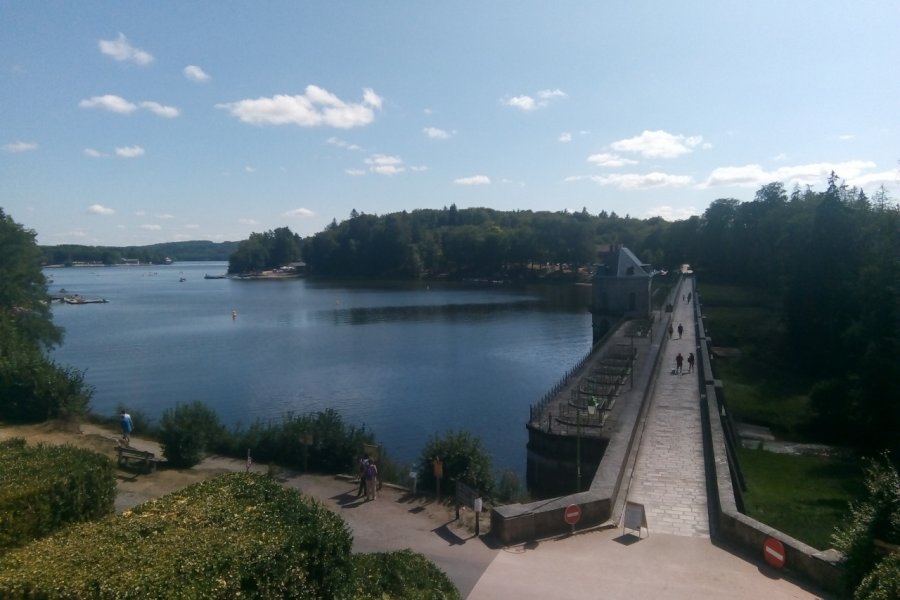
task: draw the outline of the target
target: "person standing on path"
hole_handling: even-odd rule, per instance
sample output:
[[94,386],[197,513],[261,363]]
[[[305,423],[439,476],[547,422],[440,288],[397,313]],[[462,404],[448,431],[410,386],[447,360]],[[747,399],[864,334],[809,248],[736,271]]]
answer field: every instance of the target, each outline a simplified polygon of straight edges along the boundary
[[683,334],[683,327],[680,323],[677,329],[679,335],[679,339],[681,339]]
[[120,423],[122,430],[122,439],[125,446],[130,446],[130,435],[133,430],[133,424],[132,417],[126,411],[122,411],[120,418]]
[[372,500],[376,499],[376,489],[378,472],[375,464],[373,460],[369,460],[365,470],[365,478],[366,500]]
[[357,498],[361,497],[366,490],[365,485],[365,479],[366,469],[370,461],[368,454],[364,454],[362,458],[359,461],[359,484],[357,492]]
[[679,352],[676,357],[676,368],[675,372],[676,374],[680,374],[682,373],[683,365],[683,357],[681,353]]
[[687,359],[689,367],[689,373],[693,372],[695,358],[693,353],[689,353],[688,359]]

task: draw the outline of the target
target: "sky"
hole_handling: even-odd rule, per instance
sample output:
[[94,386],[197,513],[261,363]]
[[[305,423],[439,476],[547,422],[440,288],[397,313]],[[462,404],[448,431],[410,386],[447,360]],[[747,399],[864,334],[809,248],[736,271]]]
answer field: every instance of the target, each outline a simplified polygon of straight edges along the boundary
[[0,0],[0,209],[37,235],[37,243],[124,246],[188,240],[236,241],[283,226],[306,238],[357,211],[381,215],[405,210],[483,207],[504,210],[615,212],[621,216],[678,220],[701,214],[717,198],[750,201],[761,186],[774,181],[823,191],[830,171],[872,196],[882,185],[893,200],[900,195],[900,4],[895,0],[603,1],[266,1],[125,2]]

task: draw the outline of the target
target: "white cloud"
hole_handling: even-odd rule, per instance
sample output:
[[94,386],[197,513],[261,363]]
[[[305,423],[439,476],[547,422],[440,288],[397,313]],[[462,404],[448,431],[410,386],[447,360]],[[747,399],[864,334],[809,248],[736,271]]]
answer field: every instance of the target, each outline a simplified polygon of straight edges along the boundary
[[897,171],[892,170],[865,174],[846,179],[846,184],[857,187],[870,190],[874,192],[877,188],[883,185],[887,188],[891,186],[896,186],[900,181]]
[[249,218],[241,218],[237,220],[239,221],[238,222],[243,225],[258,225],[259,223],[255,219]]
[[123,158],[133,158],[141,156],[145,153],[144,149],[139,146],[132,146],[128,147],[116,147],[115,150],[116,155]]
[[186,229],[199,229],[201,225],[197,224],[187,224],[183,226]]
[[38,144],[34,142],[30,142],[16,141],[4,145],[3,148],[4,151],[10,153],[18,153],[36,150],[38,148]]
[[506,105],[526,111],[534,110],[538,108],[538,104],[533,97],[525,95],[512,97],[505,101]]
[[559,136],[558,141],[562,143],[567,143],[572,141],[572,134],[569,132],[564,132]]
[[167,118],[174,118],[180,116],[180,111],[177,107],[167,106],[151,101],[145,101],[140,104],[141,107],[150,111],[160,116]]
[[453,183],[460,185],[486,185],[491,183],[489,176],[479,175],[455,179]]
[[785,153],[780,153],[772,157],[773,162],[774,161],[783,161],[788,159],[788,155]]
[[363,103],[347,103],[328,91],[314,85],[307,85],[304,95],[277,95],[267,98],[248,99],[230,103],[216,104],[217,108],[225,109],[243,122],[258,125],[281,125],[290,124],[306,127],[326,126],[344,129],[367,125],[374,121],[374,108],[380,108],[383,100],[370,89],[365,89]]
[[112,209],[98,204],[94,204],[88,207],[87,211],[92,214],[104,216],[108,216],[113,214],[116,212]]
[[88,109],[97,108],[123,114],[129,114],[138,109],[137,105],[130,102],[119,96],[109,95],[95,96],[91,98],[79,101],[79,107]]
[[244,169],[245,172],[250,173],[255,173],[257,169],[251,166],[245,166]]
[[332,136],[326,140],[327,143],[338,147],[353,151],[358,151],[363,149],[360,146],[347,142],[336,137]]
[[403,160],[399,157],[380,154],[375,154],[363,161],[369,166],[369,170],[374,173],[384,175],[394,175],[402,172],[406,169],[403,164]]
[[414,172],[424,172],[429,170],[429,167],[424,165],[421,165],[417,166],[410,166],[409,169]]
[[116,40],[99,40],[99,47],[102,53],[111,57],[118,61],[129,61],[141,65],[146,65],[154,62],[154,57],[149,53],[132,46],[124,34],[120,33]]
[[348,175],[353,176],[362,176],[366,175],[366,171],[362,169],[356,169],[350,168],[352,169],[345,169],[345,173]]
[[689,176],[677,175],[658,172],[643,174],[632,173],[622,174],[613,174],[601,176],[578,176],[568,177],[564,180],[568,182],[575,181],[588,180],[604,186],[613,186],[623,190],[637,190],[670,187],[683,187],[689,185],[693,179]]
[[168,213],[164,213],[156,216],[156,218],[163,220],[167,220],[174,219],[174,215]]
[[438,128],[430,127],[423,128],[423,133],[430,139],[440,140],[443,139],[448,139],[452,134],[444,130]]
[[167,118],[173,118],[180,115],[180,110],[175,107],[163,105],[154,101],[144,101],[136,104],[116,95],[107,94],[102,96],[95,96],[88,99],[84,99],[79,102],[79,108],[91,109],[96,108],[122,114],[129,114],[140,108],[151,111],[159,116]]
[[625,158],[615,154],[607,153],[599,153],[588,157],[587,161],[597,165],[597,166],[614,168],[629,165],[637,164],[637,161]]
[[566,98],[567,94],[559,89],[551,90],[542,90],[538,92],[538,97],[544,100],[548,100],[556,98]]
[[[790,187],[796,184],[802,186],[825,182],[832,171],[852,185],[860,185],[855,181],[865,181],[871,174],[864,175],[863,171],[877,167],[873,161],[852,160],[839,163],[815,163],[782,167],[772,170],[767,170],[757,164],[722,167],[714,169],[704,182],[697,186],[702,189],[721,186],[756,187],[775,181],[779,181]],[[872,180],[882,181],[880,174]]]
[[508,98],[501,102],[505,105],[525,111],[531,111],[548,106],[551,101],[560,98],[564,98],[568,95],[561,90],[557,89],[552,90],[546,89],[540,91],[536,94],[537,98],[529,95],[520,95]]
[[676,135],[660,130],[653,131],[645,130],[638,136],[613,142],[610,146],[614,151],[636,153],[647,158],[674,158],[691,152],[698,147],[709,148],[710,144],[704,144],[702,136],[692,136]]
[[305,208],[297,208],[283,213],[283,216],[288,217],[292,217],[307,218],[315,216],[315,212],[309,209]]
[[161,226],[157,224],[142,224],[139,228],[149,231],[158,231],[163,230]]
[[84,148],[83,153],[87,156],[93,158],[101,158],[108,157],[108,155],[97,150],[92,148]]
[[210,80],[211,78],[201,67],[194,65],[188,65],[183,69],[183,73],[186,78],[193,81],[202,83]]
[[655,207],[648,209],[645,214],[646,218],[660,217],[668,221],[684,220],[700,213],[693,207],[676,208],[666,205],[663,206]]

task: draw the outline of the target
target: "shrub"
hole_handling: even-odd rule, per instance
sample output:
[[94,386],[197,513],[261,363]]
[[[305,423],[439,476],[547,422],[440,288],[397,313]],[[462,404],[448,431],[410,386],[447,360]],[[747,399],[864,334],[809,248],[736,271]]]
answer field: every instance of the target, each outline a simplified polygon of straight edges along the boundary
[[[299,416],[289,413],[278,423],[265,423],[258,421],[245,430],[239,429],[231,433],[217,448],[221,453],[240,457],[245,456],[249,448],[254,460],[298,468],[307,467],[313,471],[329,473],[355,473],[357,460],[364,444],[374,443],[374,436],[363,427],[348,426],[334,409]],[[313,444],[305,448],[301,441],[302,436],[311,436]]]
[[480,491],[484,498],[494,497],[494,482],[492,474],[490,456],[482,446],[480,438],[474,437],[467,431],[449,431],[443,436],[433,435],[422,450],[418,466],[419,476],[423,489],[437,489],[433,469],[433,459],[440,457],[443,463],[442,489],[448,494],[455,493],[455,481],[460,481]]
[[51,533],[70,523],[96,519],[112,512],[116,493],[114,467],[106,457],[90,451],[69,446],[27,446],[24,440],[14,439],[0,443],[0,510],[0,549],[22,545],[31,540]]
[[224,434],[224,429],[216,413],[200,401],[189,404],[180,404],[173,408],[165,411],[162,416],[159,431],[159,440],[163,447],[163,454],[171,466],[178,468],[189,468],[200,462],[208,449],[216,444]]
[[0,572],[0,598],[27,598],[108,599],[117,598],[229,598],[244,597],[266,599],[299,598],[346,598],[352,573],[350,532],[343,521],[323,506],[281,486],[265,476],[238,473],[202,482],[119,515],[94,523],[77,525],[61,534],[12,551],[3,559],[4,567]]
[[[887,589],[889,581],[878,582],[880,575],[897,572],[896,558],[892,558],[892,563],[882,566],[887,561],[875,543],[876,539],[895,545],[900,544],[900,477],[887,452],[876,459],[870,460],[866,470],[865,482],[866,494],[863,500],[851,504],[849,517],[833,534],[834,546],[846,555],[847,590],[854,590],[865,580],[865,590]],[[880,596],[865,596],[875,598]]]
[[407,549],[395,552],[359,554],[353,555],[353,588],[350,596],[356,600],[380,600],[388,598],[392,600],[458,600],[460,596],[458,591],[445,573],[423,556]]

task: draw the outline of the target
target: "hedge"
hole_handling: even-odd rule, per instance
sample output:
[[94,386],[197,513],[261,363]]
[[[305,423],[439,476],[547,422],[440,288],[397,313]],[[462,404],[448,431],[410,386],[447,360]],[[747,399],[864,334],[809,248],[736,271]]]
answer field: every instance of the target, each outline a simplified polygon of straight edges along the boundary
[[70,446],[38,445],[29,447],[23,439],[12,439],[0,443],[0,551],[21,545],[53,532],[70,523],[97,519],[112,513],[116,494],[114,467],[107,457],[91,451]]
[[345,598],[351,583],[351,537],[347,525],[320,504],[261,475],[237,473],[201,482],[117,516],[93,523],[79,524],[53,538],[41,540],[0,557],[0,597],[53,599],[206,598]]
[[460,600],[460,594],[452,582],[444,572],[422,555],[407,549],[393,552],[360,554],[353,555],[354,575],[351,597],[355,600]]

